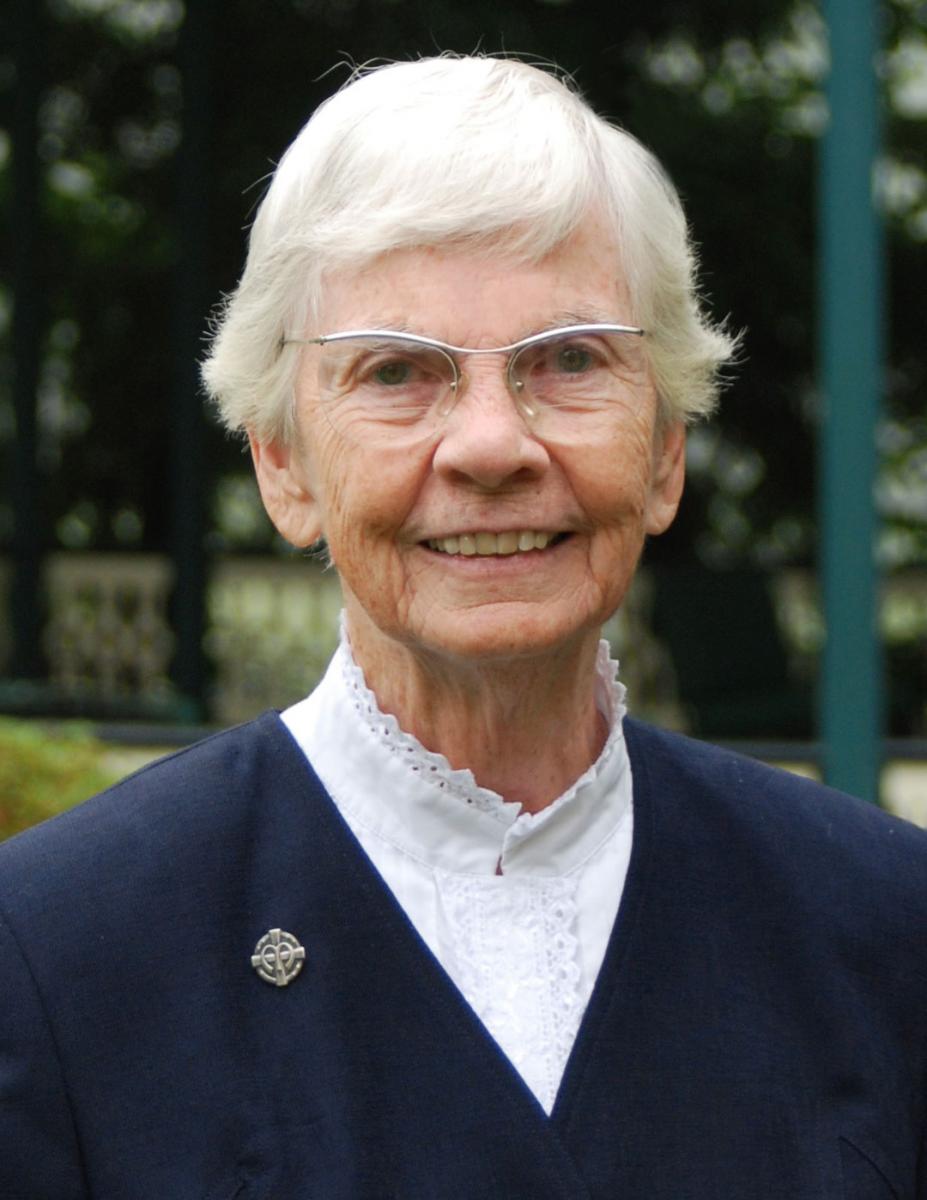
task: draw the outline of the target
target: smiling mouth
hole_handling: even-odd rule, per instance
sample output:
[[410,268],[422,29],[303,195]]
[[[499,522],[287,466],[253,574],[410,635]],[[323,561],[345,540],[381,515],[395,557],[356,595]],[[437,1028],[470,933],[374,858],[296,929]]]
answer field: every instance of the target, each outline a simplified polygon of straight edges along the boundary
[[569,534],[543,531],[522,530],[498,533],[488,532],[477,532],[427,540],[425,544],[430,549],[444,554],[470,556],[505,556],[545,549],[564,540]]

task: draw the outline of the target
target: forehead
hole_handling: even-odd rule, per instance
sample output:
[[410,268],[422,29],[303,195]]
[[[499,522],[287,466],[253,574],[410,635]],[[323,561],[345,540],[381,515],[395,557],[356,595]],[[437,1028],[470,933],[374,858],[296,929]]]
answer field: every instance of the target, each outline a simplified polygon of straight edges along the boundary
[[515,256],[504,248],[420,247],[389,252],[356,269],[334,273],[323,283],[316,334],[330,333],[353,328],[386,328],[432,336],[453,344],[478,346],[507,343],[558,324],[603,321],[633,323],[633,312],[615,241],[597,222],[586,222],[573,236],[536,262]]

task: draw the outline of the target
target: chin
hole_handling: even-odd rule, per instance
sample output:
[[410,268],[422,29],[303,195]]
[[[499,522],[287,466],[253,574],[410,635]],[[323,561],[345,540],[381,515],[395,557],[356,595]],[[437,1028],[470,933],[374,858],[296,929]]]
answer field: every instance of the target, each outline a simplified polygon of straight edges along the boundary
[[463,613],[448,614],[443,620],[432,619],[417,634],[403,639],[413,649],[417,647],[428,652],[477,664],[531,658],[548,654],[554,656],[567,649],[573,652],[586,638],[597,642],[603,619],[592,618],[587,622],[577,622],[575,612],[567,623],[546,612],[534,613],[523,611],[531,606],[504,604],[493,604]]

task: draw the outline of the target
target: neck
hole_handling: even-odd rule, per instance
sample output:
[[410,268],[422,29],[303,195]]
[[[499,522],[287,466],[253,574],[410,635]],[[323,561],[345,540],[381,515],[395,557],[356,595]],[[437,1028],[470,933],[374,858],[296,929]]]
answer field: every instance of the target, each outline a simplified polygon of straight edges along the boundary
[[384,637],[365,622],[352,617],[348,623],[352,652],[382,710],[395,716],[401,727],[432,751],[444,755],[454,769],[469,768],[478,784],[522,805],[525,812],[540,812],[568,789],[598,757],[608,734],[607,722],[595,706],[597,635],[586,634],[574,644],[541,654],[473,662],[455,659],[419,648],[414,649]]

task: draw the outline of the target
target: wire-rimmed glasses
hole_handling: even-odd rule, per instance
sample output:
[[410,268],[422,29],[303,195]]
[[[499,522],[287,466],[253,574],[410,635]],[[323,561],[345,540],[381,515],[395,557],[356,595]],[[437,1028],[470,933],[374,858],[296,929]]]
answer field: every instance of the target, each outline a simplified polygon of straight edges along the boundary
[[307,339],[287,338],[282,343],[319,346],[318,391],[321,406],[336,433],[362,443],[413,441],[435,435],[465,390],[468,380],[458,361],[468,356],[506,355],[505,382],[518,411],[535,435],[557,441],[587,440],[596,437],[613,417],[617,406],[645,376],[642,348],[643,328],[609,323],[586,323],[554,328],[493,349],[460,347],[408,332],[370,329],[349,330]]

